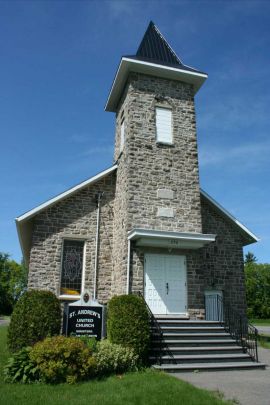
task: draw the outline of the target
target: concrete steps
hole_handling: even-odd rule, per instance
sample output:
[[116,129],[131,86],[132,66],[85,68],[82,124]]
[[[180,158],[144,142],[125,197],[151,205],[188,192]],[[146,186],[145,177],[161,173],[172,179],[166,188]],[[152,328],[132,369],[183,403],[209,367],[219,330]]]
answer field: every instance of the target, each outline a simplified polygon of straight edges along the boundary
[[244,369],[265,368],[265,364],[254,362],[248,353],[244,353],[242,347],[238,346],[235,340],[225,330],[223,325],[214,321],[192,321],[178,317],[170,316],[157,316],[156,319],[163,334],[162,343],[159,339],[158,328],[152,327],[152,341],[149,359],[155,368],[170,372],[175,372],[201,370],[221,370]]
[[181,364],[171,364],[157,365],[153,365],[153,369],[154,368],[158,370],[162,370],[168,372],[185,372],[189,371],[193,372],[198,370],[199,371],[215,371],[234,370],[261,369],[265,369],[265,364],[261,363],[251,362],[233,362],[231,363],[217,362],[212,364],[206,363]]

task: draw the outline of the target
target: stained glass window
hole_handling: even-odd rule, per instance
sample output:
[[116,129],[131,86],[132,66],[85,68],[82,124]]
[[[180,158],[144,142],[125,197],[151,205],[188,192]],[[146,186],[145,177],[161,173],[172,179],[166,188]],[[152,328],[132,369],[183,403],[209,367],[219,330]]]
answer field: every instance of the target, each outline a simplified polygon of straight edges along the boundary
[[81,291],[82,278],[83,260],[84,241],[72,240],[64,240],[63,252],[62,263],[61,286],[60,295],[80,295]]

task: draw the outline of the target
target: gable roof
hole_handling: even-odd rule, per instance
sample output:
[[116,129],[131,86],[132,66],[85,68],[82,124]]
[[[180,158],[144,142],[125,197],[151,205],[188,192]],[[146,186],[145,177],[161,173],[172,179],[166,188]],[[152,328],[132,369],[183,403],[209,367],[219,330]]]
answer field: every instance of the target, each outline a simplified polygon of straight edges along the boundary
[[17,230],[18,235],[23,255],[26,265],[28,264],[31,246],[33,226],[33,219],[36,215],[52,206],[61,201],[71,196],[82,189],[95,183],[100,180],[104,177],[113,172],[118,168],[116,164],[111,167],[86,180],[58,195],[48,200],[42,204],[38,206],[23,214],[15,219]]
[[[93,184],[113,172],[117,170],[117,164],[114,164],[113,166],[84,181],[49,200],[25,213],[15,219],[17,228],[17,231],[21,247],[25,262],[28,264],[31,246],[33,226],[33,219],[36,215],[63,200],[71,196],[75,193],[78,192],[84,188]],[[224,208],[205,192],[201,189],[200,191],[202,196],[217,209],[219,213],[236,225],[247,241],[247,244],[257,242],[259,239],[239,221],[234,217]]]
[[259,238],[254,234],[243,224],[236,218],[223,207],[214,199],[207,193],[204,190],[200,189],[201,195],[202,196],[224,217],[228,219],[235,225],[240,229],[240,231],[246,240],[245,246],[246,245],[259,241]]

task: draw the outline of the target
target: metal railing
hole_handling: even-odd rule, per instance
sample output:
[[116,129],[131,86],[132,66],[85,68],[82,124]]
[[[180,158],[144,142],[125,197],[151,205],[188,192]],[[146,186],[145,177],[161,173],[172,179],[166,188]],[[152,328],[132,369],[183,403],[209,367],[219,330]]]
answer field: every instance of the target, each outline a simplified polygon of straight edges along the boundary
[[253,361],[258,362],[258,350],[257,346],[258,338],[258,330],[254,326],[249,323],[247,318],[234,309],[229,303],[224,302],[223,298],[220,295],[216,294],[214,295],[206,295],[205,297],[206,319],[210,320],[210,318],[219,322],[222,323],[225,329],[236,341],[238,345],[242,346],[244,352],[249,354],[253,360]]
[[143,295],[141,292],[132,293],[139,296],[140,296],[144,302],[148,312],[149,316],[151,335],[151,340],[154,340],[153,339],[158,342],[157,347],[158,350],[153,351],[154,353],[155,360],[160,366],[162,363],[162,356],[164,352],[171,356],[172,359],[174,363],[176,363],[175,359],[168,346],[164,339],[162,330],[157,320],[152,312]]

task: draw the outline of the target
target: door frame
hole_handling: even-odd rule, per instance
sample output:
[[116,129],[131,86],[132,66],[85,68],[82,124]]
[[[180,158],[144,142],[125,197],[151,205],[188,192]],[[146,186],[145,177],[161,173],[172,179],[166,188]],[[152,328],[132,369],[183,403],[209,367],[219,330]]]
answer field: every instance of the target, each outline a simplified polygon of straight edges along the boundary
[[[186,255],[177,254],[159,253],[145,253],[144,256],[144,265],[143,278],[144,276],[143,283],[143,295],[146,302],[148,306],[148,304],[146,296],[146,288],[145,290],[146,284],[146,276],[147,266],[146,262],[147,256],[165,256],[170,257],[175,256],[184,258],[184,266],[185,286],[185,292],[184,303],[186,310],[185,312],[169,313],[165,314],[168,315],[181,315],[187,317],[189,316],[188,311],[188,294],[187,273],[187,262]],[[155,314],[153,315],[157,315],[159,314]]]

